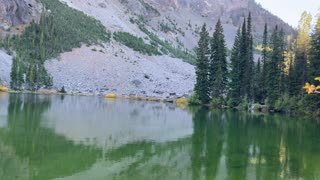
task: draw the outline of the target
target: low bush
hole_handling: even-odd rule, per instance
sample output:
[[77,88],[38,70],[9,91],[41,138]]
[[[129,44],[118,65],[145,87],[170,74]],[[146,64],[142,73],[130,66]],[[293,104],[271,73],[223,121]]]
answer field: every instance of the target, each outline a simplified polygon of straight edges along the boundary
[[134,50],[139,52],[143,54],[154,55],[161,55],[161,54],[156,47],[153,46],[145,43],[142,38],[139,38],[129,33],[125,32],[116,32],[113,37],[114,37],[115,40]]
[[202,104],[199,98],[196,94],[192,94],[188,99],[188,103],[191,105],[201,105]]

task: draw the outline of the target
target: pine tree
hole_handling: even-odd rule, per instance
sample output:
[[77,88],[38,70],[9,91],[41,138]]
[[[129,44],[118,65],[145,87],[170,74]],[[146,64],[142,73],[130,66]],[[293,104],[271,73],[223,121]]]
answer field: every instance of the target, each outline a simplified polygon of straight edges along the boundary
[[320,16],[319,16],[316,24],[315,29],[311,37],[311,42],[310,55],[309,74],[309,82],[313,83],[312,84],[316,83],[314,79],[316,77],[320,76]]
[[234,107],[238,106],[241,100],[240,95],[241,86],[240,77],[240,47],[241,33],[240,29],[238,29],[237,34],[235,38],[235,41],[233,46],[230,61],[231,59],[231,68],[230,77],[231,81],[229,87],[230,85],[229,98],[230,98],[228,104],[230,106]]
[[209,78],[211,97],[220,101],[220,103],[223,98],[223,96],[226,92],[227,82],[227,61],[226,56],[227,58],[226,46],[223,32],[223,28],[219,19],[216,25],[212,40],[211,41],[211,45],[210,54],[211,52],[210,61],[210,65]]
[[198,97],[203,104],[207,104],[210,100],[209,83],[208,77],[209,65],[209,60],[207,56],[209,52],[209,34],[206,28],[206,24],[204,24],[201,31],[200,35],[200,39],[198,43],[198,47],[196,51],[197,58],[196,71],[196,77],[195,92]]

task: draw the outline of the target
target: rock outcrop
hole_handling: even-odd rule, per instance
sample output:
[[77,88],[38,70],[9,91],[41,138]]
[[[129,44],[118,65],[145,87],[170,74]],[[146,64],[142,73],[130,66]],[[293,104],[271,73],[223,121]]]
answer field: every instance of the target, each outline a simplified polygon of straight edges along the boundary
[[27,24],[33,20],[37,20],[40,16],[42,9],[42,5],[34,0],[0,0],[0,28],[4,30],[6,30],[12,27]]
[[255,34],[259,37],[262,35],[263,29],[265,24],[274,25],[278,25],[284,29],[286,33],[290,34],[294,31],[289,25],[276,16],[269,12],[258,4],[255,0],[145,0],[154,5],[164,10],[168,10],[173,9],[177,11],[184,9],[188,9],[195,13],[213,20],[216,21],[220,18],[222,21],[222,23],[231,24],[238,27],[242,24],[244,15],[245,17],[251,11],[254,25],[253,29]]

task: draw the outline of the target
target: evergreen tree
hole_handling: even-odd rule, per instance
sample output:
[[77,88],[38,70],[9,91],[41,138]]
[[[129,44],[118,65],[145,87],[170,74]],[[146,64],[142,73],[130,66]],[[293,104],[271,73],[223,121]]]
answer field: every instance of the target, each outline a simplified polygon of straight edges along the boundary
[[227,84],[227,61],[226,56],[227,58],[226,46],[223,32],[223,28],[219,19],[216,25],[212,40],[211,41],[211,45],[210,54],[211,52],[210,61],[210,66],[209,77],[210,87],[211,97],[214,99],[219,99],[220,102],[223,98],[223,96],[226,92]]
[[241,33],[240,29],[238,29],[234,44],[232,49],[231,56],[230,61],[231,59],[231,68],[230,77],[231,81],[229,87],[230,85],[229,98],[230,98],[229,101],[228,105],[232,106],[233,107],[238,106],[241,100],[240,96],[241,92],[240,93],[241,88],[240,73],[240,47]]
[[295,89],[295,82],[294,63],[294,59],[295,53],[294,55],[295,42],[291,42],[288,52],[289,52],[288,61],[288,70],[287,87],[287,91],[288,95],[292,96],[296,95],[295,92],[294,87]]
[[239,104],[243,100],[247,99],[253,102],[255,97],[254,93],[255,89],[254,85],[255,81],[253,77],[255,73],[255,69],[253,51],[253,44],[252,25],[252,21],[251,14],[250,12],[247,20],[245,17],[242,26],[241,31],[239,30],[236,38],[232,52],[231,63],[232,68],[231,73],[230,94],[229,92],[230,98],[230,102],[233,106]]
[[261,64],[261,60],[259,57],[257,64],[255,68],[255,71],[253,79],[254,79],[253,88],[255,89],[254,94],[254,98],[255,102],[261,103],[262,101],[262,91],[261,87],[265,86],[264,85],[262,81],[261,82],[262,77],[261,79],[262,73]]
[[200,33],[200,38],[196,52],[197,57],[196,72],[196,77],[195,92],[198,97],[203,104],[207,104],[210,100],[209,83],[208,77],[209,73],[209,60],[207,54],[208,56],[209,50],[209,34],[206,28],[206,24],[204,24]]
[[23,63],[21,61],[19,56],[13,58],[12,67],[11,66],[11,71],[10,75],[11,79],[10,85],[12,89],[20,89],[23,83],[24,83],[23,72]]
[[255,72],[254,71],[254,64],[253,47],[253,43],[252,26],[252,22],[251,13],[249,13],[247,21],[247,53],[248,57],[246,67],[247,65],[246,76],[245,74],[246,82],[246,86],[248,98],[252,101],[254,101],[254,80],[253,76]]
[[287,75],[285,71],[286,68],[285,63],[285,57],[284,53],[286,50],[286,45],[284,41],[285,35],[284,31],[281,27],[278,37],[279,51],[280,49],[280,51],[278,55],[279,56],[278,58],[279,60],[278,65],[280,69],[280,78],[279,82],[280,92],[282,94],[286,93],[288,88],[287,83]]
[[26,82],[32,87],[34,87],[34,85],[36,81],[35,76],[36,72],[35,65],[29,65],[29,67],[27,75]]
[[316,83],[314,79],[316,77],[320,76],[320,16],[319,16],[316,24],[315,29],[311,37],[311,42],[310,55],[309,74],[309,82],[314,83],[312,84]]
[[267,68],[268,54],[268,28],[267,24],[265,24],[264,29],[263,37],[262,52],[262,71],[261,80],[260,80],[264,85],[260,87],[261,91],[261,98],[264,100],[266,97],[267,91],[266,87],[267,81],[267,72],[268,66]]
[[306,12],[304,12],[301,17],[298,28],[297,47],[296,47],[294,67],[293,70],[293,81],[294,87],[292,90],[292,94],[302,94],[303,92],[301,87],[303,87],[305,83],[308,79],[308,58],[310,42],[310,38],[309,34],[311,26],[311,22],[312,18],[311,15]]
[[278,83],[280,79],[279,76],[278,71],[279,73],[278,64],[278,56],[280,52],[279,53],[278,34],[278,26],[276,26],[271,36],[270,41],[270,47],[272,50],[270,57],[270,61],[268,67],[268,82],[267,93],[269,101],[269,102],[272,106],[278,98],[279,94],[279,90]]
[[239,55],[239,60],[240,60],[239,64],[240,68],[239,72],[240,88],[240,96],[242,99],[248,96],[248,80],[246,76],[248,69],[248,42],[246,20],[245,18],[242,26],[240,42],[239,48],[240,46]]
[[270,60],[267,66],[267,92],[269,103],[274,106],[275,101],[278,99],[281,94],[281,88],[280,84],[282,75],[283,59],[284,61],[283,52],[284,45],[283,42],[283,36],[281,30],[279,30],[278,26],[276,26],[271,36],[270,41],[270,47],[272,50],[270,56]]

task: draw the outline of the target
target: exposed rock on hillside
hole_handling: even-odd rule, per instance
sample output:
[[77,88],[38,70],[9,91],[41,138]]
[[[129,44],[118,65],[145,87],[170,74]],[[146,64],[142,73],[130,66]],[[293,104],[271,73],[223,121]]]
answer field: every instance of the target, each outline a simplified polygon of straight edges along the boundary
[[64,86],[67,92],[97,94],[116,93],[117,95],[136,96],[143,96],[160,97],[164,98],[173,94],[180,96],[191,94],[195,81],[195,68],[191,65],[180,60],[166,56],[150,56],[142,55],[124,46],[117,44],[109,45],[104,48],[96,46],[79,48],[67,53],[62,54],[59,60],[50,60],[46,62],[46,67],[48,71],[53,77],[54,89],[60,89]]
[[8,55],[4,52],[0,50],[0,85],[4,85],[8,87],[9,87],[10,83],[10,76],[12,61],[12,57]]
[[[292,33],[293,29],[286,23],[276,16],[272,14],[266,10],[253,0],[145,0],[155,6],[160,8],[164,11],[173,10],[177,12],[184,10],[188,10],[193,12],[197,14],[215,21],[220,18],[224,24],[231,24],[234,26],[239,27],[243,21],[243,17],[245,17],[250,12],[252,13],[254,28],[253,29],[257,37],[262,35],[265,22],[271,26],[277,24],[283,28],[287,33]],[[171,6],[173,8],[167,8]]]
[[27,24],[33,20],[37,20],[39,17],[41,13],[42,9],[42,5],[34,0],[0,0],[0,29],[6,30],[10,28],[15,26]]

